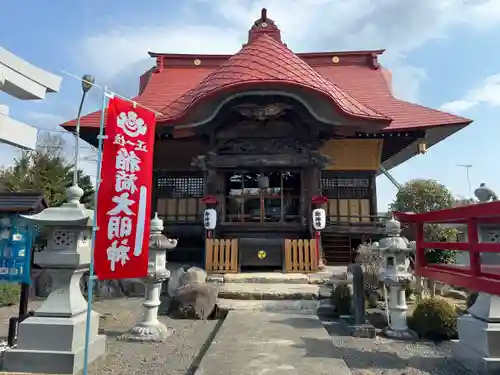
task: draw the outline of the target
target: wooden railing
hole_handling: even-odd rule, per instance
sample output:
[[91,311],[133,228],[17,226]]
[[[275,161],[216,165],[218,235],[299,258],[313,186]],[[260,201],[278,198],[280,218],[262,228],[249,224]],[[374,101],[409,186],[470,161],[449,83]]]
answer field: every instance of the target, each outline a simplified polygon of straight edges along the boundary
[[[500,202],[485,203],[475,204],[448,209],[417,214],[396,212],[395,217],[402,222],[414,225],[416,230],[415,274],[419,276],[451,285],[459,286],[477,291],[493,294],[500,295],[500,243],[498,239],[500,231]],[[426,239],[424,229],[425,224],[441,224],[467,226],[467,237],[460,242],[437,242]],[[437,251],[445,250],[465,253],[469,259],[468,264],[451,264],[429,263],[426,255],[428,250]]]
[[316,246],[316,241],[313,239],[301,239],[297,240],[285,239],[285,268],[286,272],[314,272],[318,271],[318,256]]
[[206,239],[205,243],[206,249],[206,268],[205,268],[208,273],[234,273],[238,272],[238,239]]

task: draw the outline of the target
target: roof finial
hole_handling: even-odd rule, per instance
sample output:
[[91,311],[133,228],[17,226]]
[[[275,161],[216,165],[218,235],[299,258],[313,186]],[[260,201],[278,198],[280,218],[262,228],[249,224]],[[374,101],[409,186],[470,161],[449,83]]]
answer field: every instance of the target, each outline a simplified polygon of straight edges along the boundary
[[262,8],[261,13],[261,19],[262,21],[266,21],[267,19],[267,10],[266,8]]

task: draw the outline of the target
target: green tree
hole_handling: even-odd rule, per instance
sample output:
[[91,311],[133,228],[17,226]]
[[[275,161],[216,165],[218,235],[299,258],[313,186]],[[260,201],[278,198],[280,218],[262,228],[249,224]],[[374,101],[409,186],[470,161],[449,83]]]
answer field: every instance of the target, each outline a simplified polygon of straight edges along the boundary
[[[12,165],[0,171],[0,190],[15,192],[41,192],[47,200],[50,206],[58,206],[66,201],[66,189],[72,185],[73,173],[73,164],[64,156],[65,141],[60,135],[42,134],[35,151],[28,151],[22,152],[20,156],[14,160]],[[94,188],[90,177],[86,175],[80,169],[78,185],[85,191],[81,201],[88,208],[92,208],[93,204]]]
[[[420,179],[415,179],[407,182],[399,189],[394,201],[390,204],[389,209],[393,211],[420,213],[455,207],[455,199],[449,190],[443,185],[434,180]],[[457,230],[453,228],[445,228],[437,224],[426,224],[424,227],[424,235],[427,241],[456,241]],[[456,253],[455,251],[451,251],[428,249],[426,254],[428,262],[433,263],[450,263],[454,261]]]

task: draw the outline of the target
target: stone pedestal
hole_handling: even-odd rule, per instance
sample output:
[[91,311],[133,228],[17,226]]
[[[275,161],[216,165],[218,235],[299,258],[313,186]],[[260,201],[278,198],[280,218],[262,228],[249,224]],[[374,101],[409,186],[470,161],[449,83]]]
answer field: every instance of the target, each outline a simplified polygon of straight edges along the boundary
[[418,339],[418,335],[407,326],[407,313],[408,307],[406,302],[405,287],[405,280],[396,281],[384,280],[385,284],[390,288],[388,306],[389,314],[389,327],[384,330],[384,334],[388,337],[399,339],[407,339],[409,340]]
[[[46,250],[35,254],[34,263],[46,269],[52,279],[52,287],[48,297],[34,315],[19,324],[17,347],[4,351],[3,370],[10,372],[69,374],[75,374],[83,368],[87,312],[87,303],[80,290],[80,279],[90,263],[90,245],[93,211],[86,209],[78,202],[84,191],[75,186],[68,189],[69,202],[57,208],[49,208],[36,215],[24,217],[38,225],[46,227],[50,230],[50,236]],[[105,353],[106,336],[98,335],[99,315],[94,312],[90,312],[90,331],[88,364]]]
[[142,303],[145,309],[143,319],[134,326],[125,338],[132,341],[148,341],[163,342],[168,337],[169,333],[166,325],[158,320],[158,309],[161,303],[160,297],[162,282],[144,282],[145,288],[145,301]]
[[458,327],[459,339],[452,342],[452,352],[454,357],[463,365],[476,373],[483,375],[500,373],[500,297],[482,293],[480,293],[475,303],[469,310],[469,313],[458,318]]
[[163,222],[155,213],[155,217],[151,220],[149,244],[149,255],[148,276],[143,281],[145,288],[144,314],[143,319],[139,322],[126,334],[121,338],[132,341],[148,341],[163,342],[168,336],[168,330],[166,326],[158,320],[158,310],[161,303],[160,298],[161,290],[163,282],[170,277],[170,271],[166,269],[166,251],[176,247],[178,240],[169,239],[162,234],[163,228]]

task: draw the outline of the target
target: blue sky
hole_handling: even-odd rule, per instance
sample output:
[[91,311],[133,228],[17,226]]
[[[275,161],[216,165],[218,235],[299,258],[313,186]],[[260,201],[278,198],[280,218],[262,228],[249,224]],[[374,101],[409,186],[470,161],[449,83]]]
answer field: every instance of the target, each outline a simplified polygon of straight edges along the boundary
[[[449,187],[455,195],[470,196],[465,171],[456,164],[472,164],[471,173],[472,190],[483,181],[500,193],[500,175],[494,166],[500,159],[500,126],[497,120],[500,116],[500,50],[500,0],[420,0],[416,2],[397,0],[254,0],[185,0],[181,2],[169,0],[141,2],[129,0],[88,0],[56,1],[0,0],[0,45],[36,65],[57,74],[63,70],[79,75],[91,72],[97,81],[124,95],[133,96],[137,91],[139,75],[154,63],[147,55],[147,51],[189,53],[235,53],[244,41],[249,27],[260,14],[260,8],[268,7],[268,15],[281,28],[283,39],[296,52],[387,48],[381,63],[392,70],[395,94],[399,97],[435,108],[443,108],[475,120],[473,124],[433,148],[425,155],[416,157],[390,172],[401,183],[413,178],[433,178]],[[46,101],[19,102],[0,92],[0,103],[10,105],[10,116],[40,128],[54,129],[59,122],[75,117],[80,93],[79,81],[64,76],[60,93],[50,95]],[[385,210],[397,191],[383,175],[378,179],[379,209]],[[8,165],[18,152],[11,147],[0,146],[0,163]],[[85,111],[95,110],[99,101],[99,92],[94,90],[86,104]],[[94,173],[95,166],[88,162],[85,166],[88,173]],[[81,153],[90,154],[87,146]]]

